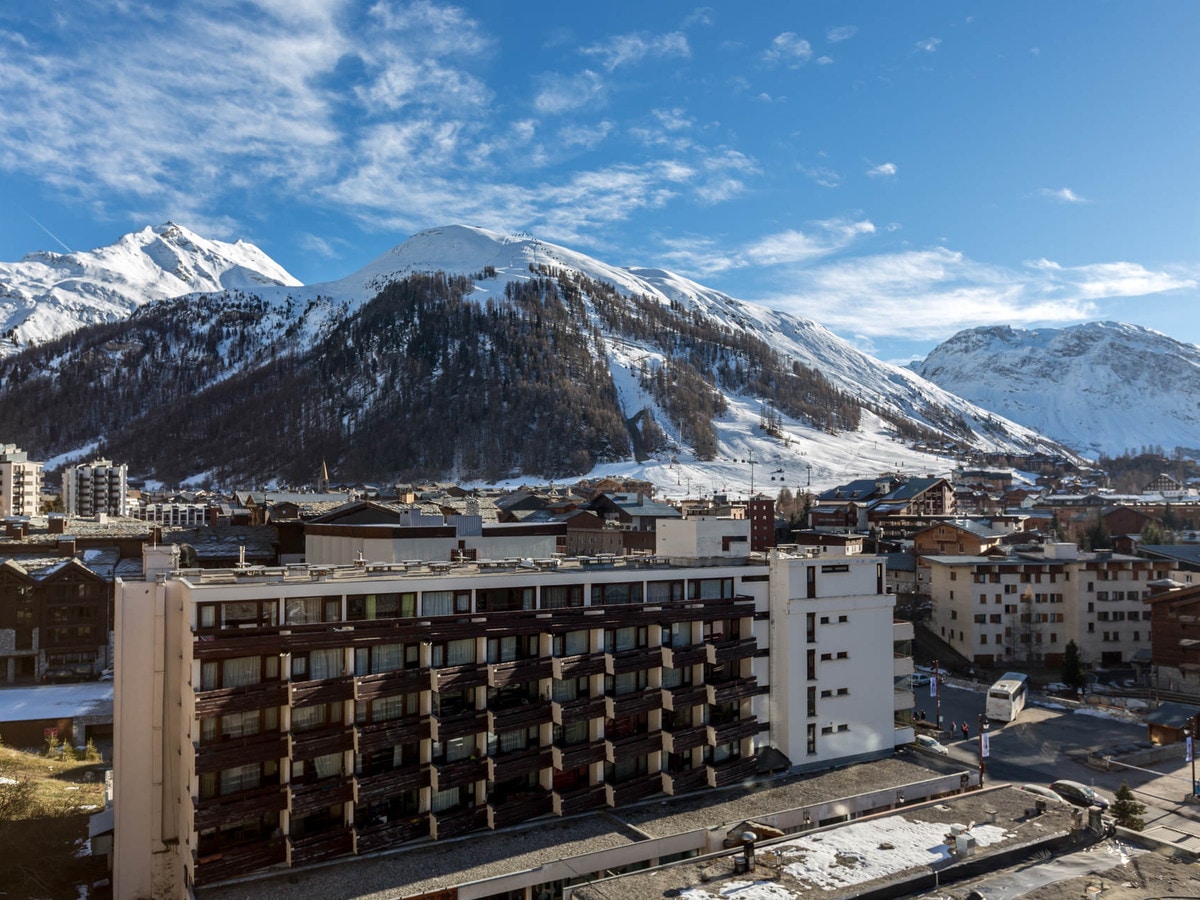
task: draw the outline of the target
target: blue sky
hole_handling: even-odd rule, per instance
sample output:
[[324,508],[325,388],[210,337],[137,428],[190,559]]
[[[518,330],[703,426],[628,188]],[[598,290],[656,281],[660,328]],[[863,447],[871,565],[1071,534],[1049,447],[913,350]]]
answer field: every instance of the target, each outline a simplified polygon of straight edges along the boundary
[[884,359],[907,360],[964,327],[1005,323],[1025,328],[1110,318],[1144,325],[1200,343],[1200,129],[1194,92],[1200,78],[1200,5],[1190,2],[806,3],[461,3],[317,0],[146,2],[138,0],[6,0],[0,11],[0,257],[10,262],[35,249],[89,249],[168,218],[211,238],[252,240],[305,283],[342,277],[422,228],[454,223],[529,232],[620,265],[666,267],[739,297],[814,318]]

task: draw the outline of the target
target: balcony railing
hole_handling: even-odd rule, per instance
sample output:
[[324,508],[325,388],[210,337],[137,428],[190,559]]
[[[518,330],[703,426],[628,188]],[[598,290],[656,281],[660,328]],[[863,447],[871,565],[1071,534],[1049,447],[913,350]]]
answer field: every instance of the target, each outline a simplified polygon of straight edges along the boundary
[[629,650],[610,652],[605,654],[605,673],[611,675],[620,675],[661,666],[661,655],[653,654],[650,648],[636,648]]
[[353,749],[354,745],[354,729],[338,724],[329,727],[298,733],[289,733],[289,756],[294,760],[307,760]]
[[606,750],[604,742],[585,742],[578,744],[564,747],[552,746],[552,766],[559,771],[571,771],[606,759]]
[[488,771],[486,758],[474,757],[450,762],[433,762],[430,767],[431,773],[431,787],[436,793],[456,786],[471,785],[478,781],[486,779]]
[[752,657],[757,649],[757,639],[749,638],[709,643],[706,647],[709,665],[720,665]]
[[353,780],[338,777],[322,779],[314,782],[301,784],[293,783],[288,784],[288,810],[292,816],[302,816],[334,805],[352,801],[354,792]]
[[663,788],[661,774],[657,772],[637,777],[619,784],[605,784],[607,806],[615,806],[624,805],[648,798],[662,792]]
[[607,802],[607,790],[604,784],[588,786],[567,791],[552,790],[553,811],[556,815],[563,816],[572,815],[602,806]]
[[605,669],[605,655],[601,653],[592,653],[572,656],[551,658],[552,676],[557,679],[566,680],[603,673]]
[[298,837],[288,838],[288,855],[292,866],[316,862],[352,853],[354,846],[354,838],[353,831],[347,828],[339,828],[326,832]]
[[487,668],[487,682],[490,687],[501,688],[510,685],[551,678],[552,666],[550,658],[530,658],[490,664]]
[[487,709],[487,730],[493,734],[527,728],[550,723],[552,719],[552,711],[549,703],[538,701],[522,705],[499,710]]
[[265,815],[283,810],[287,807],[287,793],[281,785],[269,785],[224,796],[197,801],[195,805],[194,820],[195,831],[200,831],[226,823],[258,818]]
[[244,712],[281,706],[288,704],[288,688],[286,682],[272,681],[238,687],[199,691],[195,691],[195,715],[199,718],[206,718],[240,712]]
[[582,697],[571,700],[555,701],[551,702],[552,721],[558,725],[564,725],[583,720],[604,717],[606,713],[606,698],[602,696],[595,697]]
[[456,738],[467,737],[487,730],[487,715],[486,710],[472,710],[458,711],[447,714],[435,714],[430,717],[430,733],[433,741],[445,742]]
[[223,847],[217,852],[196,858],[194,874],[196,884],[204,885],[253,872],[286,862],[287,856],[287,846],[281,838],[273,841],[254,841],[241,846]]
[[613,763],[638,757],[662,751],[661,731],[656,731],[645,733],[639,733],[615,739],[605,739],[605,757],[607,761]]
[[427,815],[422,814],[395,821],[374,822],[368,825],[354,827],[354,852],[360,855],[390,848],[405,842],[429,836],[429,820]]
[[407,717],[366,725],[359,725],[354,728],[354,740],[353,749],[359,753],[368,753],[407,743],[413,743],[428,738],[430,734],[430,719],[414,716]]
[[369,701],[385,697],[391,697],[420,692],[430,688],[430,670],[426,668],[415,668],[368,675],[357,676],[354,681],[354,699],[358,701]]
[[474,663],[430,669],[430,688],[435,691],[454,691],[486,685],[488,674],[486,666]]
[[708,744],[712,746],[718,746],[752,737],[758,733],[759,727],[756,717],[752,716],[716,725],[712,724],[707,725],[708,737]]
[[357,776],[353,779],[354,791],[353,800],[358,805],[364,805],[380,801],[406,791],[417,790],[430,786],[431,780],[430,768],[426,765],[413,764],[372,775]]
[[354,699],[354,676],[344,676],[337,678],[289,682],[289,704],[294,707],[305,707]]
[[552,794],[548,791],[537,790],[528,794],[499,801],[489,802],[487,806],[488,828],[497,829],[522,823],[553,812],[554,807]]
[[756,678],[750,677],[724,682],[707,684],[707,702],[714,705],[740,701],[755,696],[758,692],[758,683]]
[[705,663],[709,660],[705,644],[697,644],[680,647],[662,646],[662,663],[664,667],[677,669]]
[[552,753],[550,748],[534,746],[523,749],[487,757],[487,779],[494,782],[500,782],[552,767]]
[[742,783],[755,777],[757,773],[757,759],[752,757],[735,760],[732,760],[717,764],[709,764],[705,765],[708,775],[708,784],[712,787],[722,787]]
[[662,734],[663,749],[669,753],[682,753],[706,745],[708,734],[707,727],[703,725],[677,728],[665,727]]
[[288,741],[287,736],[278,732],[270,732],[263,734],[224,740],[215,743],[201,744],[196,748],[195,770],[200,773],[215,772],[236,766],[271,760],[278,760],[288,755]]
[[439,840],[464,834],[487,827],[488,821],[487,808],[482,806],[449,810],[430,814],[430,833],[433,838]]
[[662,694],[660,690],[643,690],[621,695],[610,695],[605,697],[607,718],[619,718],[661,709],[662,705]]
[[668,794],[676,795],[698,791],[709,787],[707,767],[699,766],[690,770],[679,772],[662,772],[663,791]]
[[708,703],[708,696],[706,684],[693,684],[691,685],[682,685],[670,688],[663,688],[661,692],[663,708],[670,711],[681,711],[697,705]]

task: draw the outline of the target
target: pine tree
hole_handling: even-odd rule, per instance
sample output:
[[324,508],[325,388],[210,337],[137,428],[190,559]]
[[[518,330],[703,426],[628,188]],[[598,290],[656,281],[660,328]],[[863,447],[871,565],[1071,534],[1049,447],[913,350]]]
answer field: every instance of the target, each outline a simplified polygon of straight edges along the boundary
[[1118,826],[1140,832],[1144,827],[1144,820],[1142,816],[1146,810],[1146,806],[1137,801],[1127,782],[1123,782],[1115,797],[1115,801],[1111,806],[1110,811]]
[[1062,681],[1076,691],[1080,690],[1085,684],[1085,680],[1078,646],[1074,640],[1069,640],[1064,649],[1062,668]]

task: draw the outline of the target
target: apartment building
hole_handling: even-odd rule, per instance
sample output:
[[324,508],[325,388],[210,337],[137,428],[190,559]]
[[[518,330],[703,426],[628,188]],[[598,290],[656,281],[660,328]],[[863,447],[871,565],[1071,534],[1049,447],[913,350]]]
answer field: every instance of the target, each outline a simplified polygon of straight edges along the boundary
[[26,452],[20,450],[13,444],[0,444],[0,517],[17,516],[34,516],[41,512],[42,463],[29,460]]
[[62,477],[62,498],[64,511],[69,516],[94,516],[99,514],[126,516],[127,482],[127,468],[126,464],[116,465],[109,459],[97,459],[90,462],[65,467]]
[[356,562],[220,571],[179,571],[176,549],[147,547],[145,581],[117,583],[114,891],[119,896],[183,897],[191,887],[272,867],[289,867],[468,833],[744,782],[758,775],[762,751],[774,746],[797,769],[885,755],[912,738],[906,664],[894,655],[912,637],[893,624],[880,558],[773,552],[770,558],[749,555],[749,522],[702,517],[668,524],[656,557],[556,558],[554,535],[513,537],[522,553],[450,562],[371,562],[361,549],[413,553],[413,540],[376,526],[318,527],[308,547],[309,559]]
[[1144,657],[1150,649],[1150,608],[1142,602],[1150,593],[1149,582],[1168,576],[1168,564],[1106,551],[1081,552],[1074,543],[1050,543],[1039,551],[1013,551],[986,556],[924,556],[929,567],[932,608],[930,628],[970,662],[986,666],[1029,660],[1051,666],[1061,664],[1065,644],[1074,639],[1086,664],[1113,665],[1129,662],[1141,650]]

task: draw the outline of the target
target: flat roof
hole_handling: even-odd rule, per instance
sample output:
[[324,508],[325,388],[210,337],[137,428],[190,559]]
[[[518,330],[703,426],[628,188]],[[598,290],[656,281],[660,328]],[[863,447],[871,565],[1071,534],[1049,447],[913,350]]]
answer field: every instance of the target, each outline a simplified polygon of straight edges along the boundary
[[97,681],[72,684],[27,686],[0,688],[0,723],[83,717],[113,717],[114,683]]

